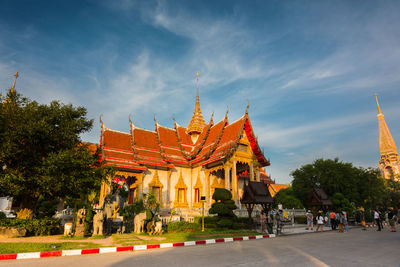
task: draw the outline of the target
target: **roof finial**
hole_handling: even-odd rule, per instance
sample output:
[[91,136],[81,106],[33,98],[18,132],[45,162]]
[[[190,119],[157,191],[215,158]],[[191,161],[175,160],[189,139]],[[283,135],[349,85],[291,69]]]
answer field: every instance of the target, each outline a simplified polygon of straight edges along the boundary
[[103,116],[102,113],[99,117],[99,121],[101,125],[103,125],[102,116]]
[[376,99],[378,111],[378,114],[382,114],[380,107],[378,102],[377,95],[375,92],[374,95]]
[[173,113],[172,118],[175,123],[175,115]]
[[11,91],[14,92],[15,88],[16,80],[19,76],[18,71],[17,71],[14,76],[15,76],[14,82],[12,86]]
[[194,110],[192,118],[187,128],[187,133],[191,135],[194,133],[201,133],[205,125],[205,122],[201,111],[199,99],[199,88],[198,79],[199,75],[197,71],[196,77],[197,75],[197,88],[196,101]]
[[196,100],[196,104],[200,103],[199,102],[199,73],[198,71],[196,75],[197,77],[197,89]]
[[128,119],[130,123],[131,124],[132,124],[131,115],[131,114],[128,115]]

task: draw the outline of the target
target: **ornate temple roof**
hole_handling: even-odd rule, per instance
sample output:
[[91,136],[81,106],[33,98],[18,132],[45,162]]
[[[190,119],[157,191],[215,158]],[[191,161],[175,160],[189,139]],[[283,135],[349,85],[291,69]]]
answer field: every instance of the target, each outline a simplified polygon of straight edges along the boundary
[[[130,133],[123,133],[106,128],[101,121],[102,128],[100,141],[101,157],[106,160],[107,164],[114,165],[120,168],[131,169],[141,171],[151,166],[155,168],[172,168],[177,165],[182,166],[203,166],[218,161],[223,161],[231,157],[236,150],[242,137],[246,136],[250,144],[252,150],[260,165],[265,166],[271,165],[265,157],[259,146],[253,131],[248,114],[248,105],[244,115],[239,119],[230,124],[228,121],[228,110],[223,120],[214,124],[213,115],[211,117],[208,124],[205,123],[201,113],[197,86],[197,91],[195,111],[187,129],[183,127],[174,120],[174,129],[165,127],[158,124],[155,118],[155,130],[151,131],[139,128],[134,125],[130,119]],[[191,136],[194,132],[199,135],[193,144]]]

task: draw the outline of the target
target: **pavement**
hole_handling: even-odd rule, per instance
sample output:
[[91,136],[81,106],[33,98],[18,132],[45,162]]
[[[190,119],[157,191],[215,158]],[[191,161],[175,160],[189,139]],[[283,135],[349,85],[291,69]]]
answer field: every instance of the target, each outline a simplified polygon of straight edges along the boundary
[[55,266],[69,266],[78,264],[82,266],[187,266],[195,267],[232,266],[365,266],[399,266],[400,260],[400,254],[398,250],[400,246],[400,232],[391,233],[387,229],[378,233],[374,228],[364,232],[359,228],[355,228],[345,233],[340,233],[336,231],[329,231],[312,234],[285,234],[279,237],[238,242],[231,242],[207,245],[159,249],[143,251],[124,252],[116,253],[36,259],[31,259],[16,261],[5,261],[0,263],[3,266],[28,266],[32,267]]

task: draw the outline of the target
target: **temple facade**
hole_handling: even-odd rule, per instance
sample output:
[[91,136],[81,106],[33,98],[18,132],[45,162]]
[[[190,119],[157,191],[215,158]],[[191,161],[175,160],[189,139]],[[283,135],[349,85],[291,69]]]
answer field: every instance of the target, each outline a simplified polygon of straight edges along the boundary
[[379,134],[379,139],[380,159],[378,165],[384,178],[389,179],[400,180],[400,162],[399,157],[396,146],[391,134],[385,121],[384,116],[381,111],[376,94],[375,95],[378,111]]
[[[133,203],[143,197],[143,194],[154,193],[160,203],[162,208],[179,210],[181,214],[194,215],[199,215],[202,207],[201,196],[205,196],[206,212],[212,204],[212,194],[216,188],[224,188],[231,191],[235,202],[240,207],[240,201],[246,181],[260,181],[260,169],[270,165],[259,145],[251,124],[247,107],[242,117],[231,123],[228,120],[228,111],[223,119],[214,123],[213,114],[207,124],[204,120],[200,106],[198,84],[194,112],[188,127],[183,127],[174,120],[174,128],[170,128],[159,125],[154,117],[155,127],[153,131],[139,128],[130,120],[130,132],[122,132],[110,129],[101,122],[100,150],[102,159],[117,170],[115,178],[125,181],[129,189],[129,203]],[[109,184],[104,183],[101,188],[100,205],[110,190]]]

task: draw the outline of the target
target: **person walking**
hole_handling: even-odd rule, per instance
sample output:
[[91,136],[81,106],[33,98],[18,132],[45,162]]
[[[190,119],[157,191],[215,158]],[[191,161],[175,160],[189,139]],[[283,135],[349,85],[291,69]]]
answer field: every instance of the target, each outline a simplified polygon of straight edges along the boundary
[[344,230],[344,232],[348,232],[349,231],[348,222],[348,217],[346,211],[342,211],[342,218]]
[[361,229],[365,231],[366,229],[367,231],[366,226],[365,217],[364,208],[360,208],[359,213],[360,211],[360,219],[361,225],[363,228]]
[[265,217],[263,210],[260,215],[260,219],[261,231],[263,234],[265,231],[266,219],[266,215]]
[[332,210],[329,214],[329,217],[331,222],[331,226],[332,230],[336,230],[337,226],[336,217],[336,213],[333,211]]
[[378,227],[377,231],[381,231],[381,227],[380,216],[378,209],[375,209],[374,212],[374,219]]
[[391,232],[395,232],[397,231],[396,226],[397,217],[394,211],[392,210],[394,209],[391,209],[388,215],[389,223],[391,227]]
[[341,212],[337,212],[336,215],[336,220],[338,224],[339,228],[339,232],[343,232],[343,219],[342,214]]
[[327,227],[331,227],[331,224],[330,213],[328,210],[325,215],[324,219],[327,224]]
[[317,226],[315,233],[316,231],[317,233],[320,228],[322,233],[323,231],[324,221],[324,217],[322,211],[319,211],[319,212],[316,218]]
[[308,210],[307,215],[306,213],[307,221],[307,226],[306,230],[313,230],[313,215],[311,211],[312,210]]

